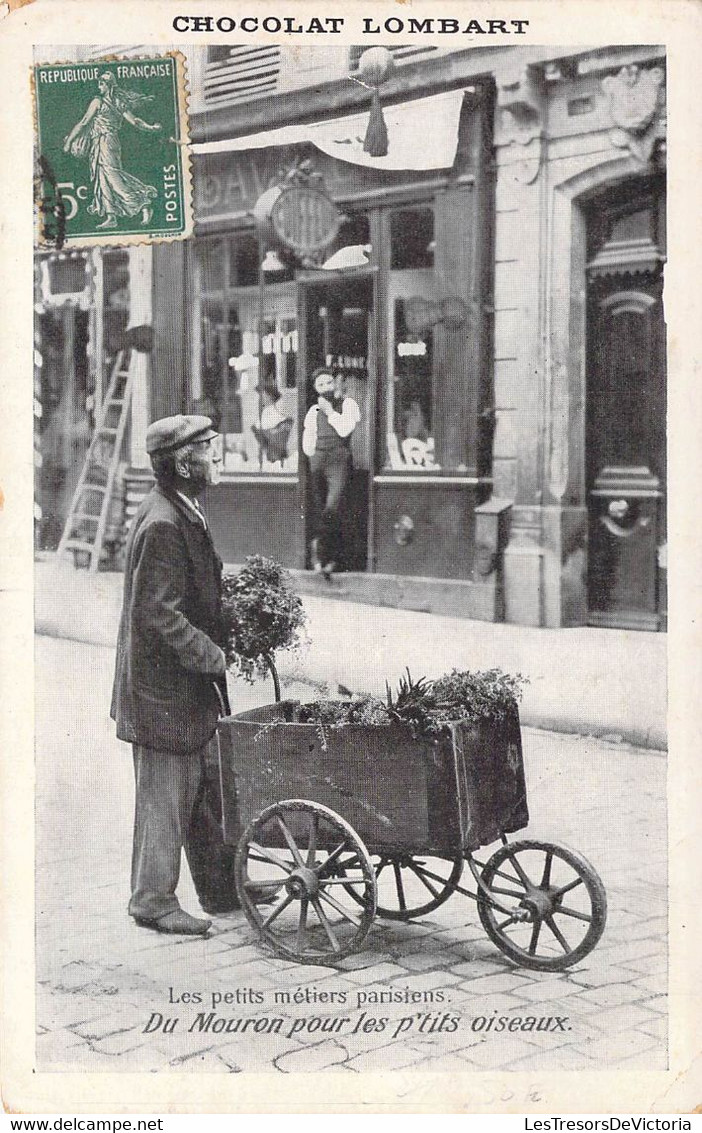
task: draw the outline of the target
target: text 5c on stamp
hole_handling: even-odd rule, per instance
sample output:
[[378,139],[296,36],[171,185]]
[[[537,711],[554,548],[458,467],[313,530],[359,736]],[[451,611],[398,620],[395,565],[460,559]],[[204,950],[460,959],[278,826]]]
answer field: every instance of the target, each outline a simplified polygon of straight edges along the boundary
[[33,68],[39,175],[37,179],[38,244],[46,247],[149,242],[186,238],[192,231],[192,219],[185,63],[179,52],[138,59],[104,59],[81,63],[41,64]]

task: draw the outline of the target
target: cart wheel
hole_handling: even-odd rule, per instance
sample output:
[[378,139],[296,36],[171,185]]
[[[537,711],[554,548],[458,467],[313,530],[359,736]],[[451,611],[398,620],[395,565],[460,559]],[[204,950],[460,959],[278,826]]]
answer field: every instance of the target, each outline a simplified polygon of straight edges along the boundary
[[452,860],[434,859],[399,853],[381,853],[372,857],[378,890],[377,916],[388,919],[408,921],[434,911],[450,898],[461,877],[464,862],[462,854]]
[[[252,821],[240,839],[236,861],[237,890],[245,915],[262,940],[280,956],[294,961],[321,964],[338,960],[357,950],[368,932],[376,911],[376,887],[374,871],[366,848],[351,826],[331,809],[311,801],[295,799],[273,804]],[[272,899],[272,903],[255,903],[260,894]],[[338,862],[344,861],[343,876],[339,873]]]
[[478,913],[487,934],[502,952],[522,966],[545,971],[560,971],[584,958],[599,941],[605,926],[607,905],[605,889],[596,871],[582,855],[564,846],[536,840],[524,840],[504,845],[495,852],[483,868],[481,881],[507,913],[495,907],[480,888],[478,896]]

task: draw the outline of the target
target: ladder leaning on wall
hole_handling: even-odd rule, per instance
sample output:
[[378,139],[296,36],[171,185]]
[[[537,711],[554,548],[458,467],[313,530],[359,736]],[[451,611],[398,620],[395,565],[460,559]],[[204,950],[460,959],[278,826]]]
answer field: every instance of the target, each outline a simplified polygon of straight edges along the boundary
[[106,394],[71,504],[57,553],[59,558],[73,553],[76,566],[87,558],[87,568],[91,573],[97,571],[101,557],[127,422],[132,383],[129,367],[130,349],[118,351],[113,365]]

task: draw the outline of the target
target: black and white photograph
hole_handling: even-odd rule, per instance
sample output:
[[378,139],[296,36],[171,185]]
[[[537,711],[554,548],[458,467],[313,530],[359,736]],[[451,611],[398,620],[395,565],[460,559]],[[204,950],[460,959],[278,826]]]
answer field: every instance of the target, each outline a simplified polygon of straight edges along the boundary
[[[260,1102],[306,1074],[351,1104],[378,1075],[418,1095],[433,1080],[437,1107],[538,1111],[557,1075],[670,1076],[676,1063],[671,1001],[683,991],[674,961],[682,895],[669,858],[667,369],[671,369],[667,101],[671,64],[665,38],[576,36],[540,43],[522,10],[433,5],[314,7],[163,5],[158,41],[132,20],[88,44],[85,33],[34,39],[25,82],[33,100],[34,238],[19,247],[32,294],[22,381],[33,389],[33,563],[34,670],[32,747],[34,1069],[39,1076],[146,1074],[156,1083],[200,1075],[198,1090],[218,1090],[220,1077],[258,1075]],[[172,71],[180,109],[168,124],[154,99]],[[194,226],[167,230],[176,200]]]

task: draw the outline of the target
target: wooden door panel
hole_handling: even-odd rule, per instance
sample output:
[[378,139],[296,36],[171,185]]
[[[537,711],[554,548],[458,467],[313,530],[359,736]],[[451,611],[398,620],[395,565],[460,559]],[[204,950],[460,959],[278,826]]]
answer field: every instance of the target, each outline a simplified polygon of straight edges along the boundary
[[661,628],[663,616],[659,566],[659,549],[665,542],[665,451],[666,447],[665,330],[662,300],[662,275],[656,267],[634,273],[614,268],[590,280],[588,300],[587,463],[589,526],[588,569],[589,621],[598,625],[648,629]]

